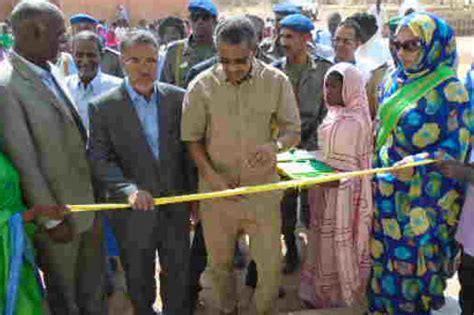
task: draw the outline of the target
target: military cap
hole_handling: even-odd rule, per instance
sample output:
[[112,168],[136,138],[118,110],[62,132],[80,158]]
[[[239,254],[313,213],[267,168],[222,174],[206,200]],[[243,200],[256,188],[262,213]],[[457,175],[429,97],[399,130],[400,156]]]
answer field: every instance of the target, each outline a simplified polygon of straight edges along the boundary
[[300,14],[301,12],[301,8],[300,8],[294,4],[289,2],[285,2],[283,3],[279,3],[274,5],[273,8],[273,12],[276,14],[285,15],[296,14]]
[[305,33],[309,33],[310,32],[314,29],[314,25],[311,19],[301,14],[291,14],[293,15],[289,15],[282,19],[280,23],[282,28],[287,28],[297,32]]
[[90,15],[80,13],[82,14],[78,14],[71,16],[70,20],[70,24],[72,25],[74,24],[83,23],[98,24],[98,20],[93,17]]
[[219,13],[216,5],[210,0],[191,0],[188,5],[188,10],[191,12],[197,10],[202,10],[207,12],[212,15],[212,16],[217,17]]

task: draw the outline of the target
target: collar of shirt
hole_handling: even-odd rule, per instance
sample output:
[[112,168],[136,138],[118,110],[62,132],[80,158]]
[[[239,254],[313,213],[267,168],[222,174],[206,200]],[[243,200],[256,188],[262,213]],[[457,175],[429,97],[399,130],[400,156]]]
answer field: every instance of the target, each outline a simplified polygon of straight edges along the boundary
[[133,104],[152,104],[156,103],[157,99],[157,94],[156,85],[154,85],[154,90],[152,95],[149,101],[142,95],[137,92],[132,86],[128,77],[127,76],[124,80],[127,92],[131,99]]
[[[309,67],[308,68],[313,70],[317,68],[317,64],[315,58],[310,54],[308,54],[307,63],[305,64]],[[286,69],[289,63],[288,62],[288,57],[284,57],[283,59],[282,68],[285,69]]]
[[29,61],[14,51],[11,53],[24,62],[27,67],[36,75],[37,75],[46,86],[49,90],[53,92],[57,98],[63,101],[67,102],[67,91],[63,90],[59,84],[58,81],[52,73],[58,69],[50,62],[48,62],[47,65],[49,67],[49,71],[40,67],[37,65]]
[[[43,80],[49,80],[51,77],[51,72],[44,69],[33,63],[17,53],[13,50],[11,54],[23,61],[30,69],[31,70]],[[50,68],[51,69],[53,65],[52,64],[48,62],[48,64]]]
[[79,74],[75,75],[75,79],[76,81],[74,85],[79,89],[84,90],[82,91],[90,90],[93,92],[98,91],[100,90],[102,78],[102,73],[100,69],[100,67],[96,75],[89,83],[86,87],[82,80],[80,78]]
[[[339,61],[335,56],[334,59],[333,63],[336,64],[342,62],[343,62],[343,61]],[[356,61],[354,60],[350,61],[344,61],[345,62],[349,63],[353,65],[356,65]]]

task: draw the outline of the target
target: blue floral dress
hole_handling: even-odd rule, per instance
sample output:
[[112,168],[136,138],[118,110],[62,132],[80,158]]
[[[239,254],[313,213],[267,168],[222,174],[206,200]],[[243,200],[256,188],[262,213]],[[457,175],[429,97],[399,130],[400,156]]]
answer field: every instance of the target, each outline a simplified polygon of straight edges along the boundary
[[[368,290],[369,313],[374,315],[389,314],[430,314],[431,309],[441,307],[444,303],[443,292],[446,286],[446,281],[454,272],[453,261],[459,250],[454,237],[464,197],[464,187],[460,182],[444,177],[433,164],[415,168],[412,178],[401,178],[387,173],[378,175],[374,178],[376,207],[371,244],[371,253],[373,261]],[[407,157],[417,158],[421,153],[428,153],[430,158],[465,161],[470,150],[471,133],[474,129],[473,112],[470,107],[468,93],[457,78],[450,78],[428,92],[417,103],[405,112],[381,149],[375,153],[374,167],[388,167]],[[406,70],[400,65],[383,86],[381,104],[405,84],[414,79],[421,78],[433,72],[439,65],[454,66],[456,55],[456,49],[453,31],[442,19],[426,13],[416,13],[404,18],[399,28],[408,27],[422,40],[423,48],[417,66]]]

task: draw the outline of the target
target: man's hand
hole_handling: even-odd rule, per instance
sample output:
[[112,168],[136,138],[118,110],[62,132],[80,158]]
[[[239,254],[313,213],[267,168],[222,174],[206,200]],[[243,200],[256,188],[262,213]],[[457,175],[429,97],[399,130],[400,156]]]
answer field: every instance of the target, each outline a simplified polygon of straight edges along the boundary
[[448,160],[450,161],[439,161],[437,165],[441,172],[442,173],[447,177],[463,181],[465,181],[469,179],[471,173],[474,172],[474,168],[463,163],[458,161]]
[[251,154],[247,160],[247,164],[251,167],[259,167],[263,166],[276,165],[277,157],[276,147],[272,144],[265,144],[257,146],[255,152]]
[[234,188],[229,185],[222,176],[216,173],[215,173],[211,175],[206,179],[206,180],[210,187],[212,191],[220,191],[229,189]]
[[64,205],[36,205],[24,213],[23,216],[24,220],[27,222],[33,221],[37,216],[43,216],[47,218],[52,220],[63,221],[66,215],[70,212],[70,208]]
[[133,210],[142,210],[146,211],[153,210],[154,208],[154,201],[153,197],[149,192],[142,190],[138,190],[130,195],[128,201]]
[[[414,167],[409,167],[407,168],[406,168],[394,171],[391,173],[395,176],[400,180],[404,182],[410,181],[412,178],[415,172]],[[394,167],[401,166],[411,163],[415,162],[415,160],[414,156],[409,156],[404,158],[400,161],[394,164]],[[427,158],[429,154],[419,154],[421,155],[417,155],[417,157],[422,158]]]
[[[207,178],[207,182],[212,190],[213,191],[220,191],[224,190],[233,189],[239,187],[240,183],[236,180],[232,182],[228,183],[222,176],[216,173],[214,173],[209,177]],[[234,197],[230,197],[224,198],[230,201],[234,201],[235,202],[240,201],[245,197],[243,196],[232,196]]]

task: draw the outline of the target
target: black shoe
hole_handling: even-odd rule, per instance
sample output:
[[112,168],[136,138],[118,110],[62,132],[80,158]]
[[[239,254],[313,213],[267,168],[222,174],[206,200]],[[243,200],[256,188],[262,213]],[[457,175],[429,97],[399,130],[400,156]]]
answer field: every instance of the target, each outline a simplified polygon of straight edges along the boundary
[[246,286],[250,287],[254,289],[256,288],[258,279],[258,275],[257,270],[256,263],[252,260],[247,267],[247,271],[246,278],[245,282]]

